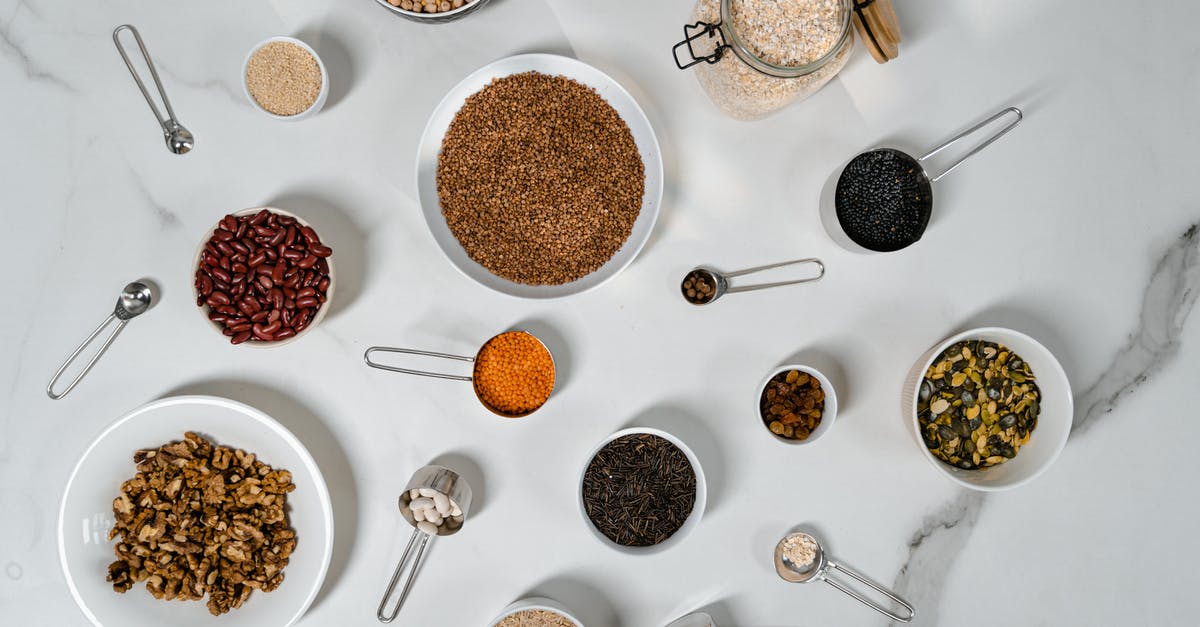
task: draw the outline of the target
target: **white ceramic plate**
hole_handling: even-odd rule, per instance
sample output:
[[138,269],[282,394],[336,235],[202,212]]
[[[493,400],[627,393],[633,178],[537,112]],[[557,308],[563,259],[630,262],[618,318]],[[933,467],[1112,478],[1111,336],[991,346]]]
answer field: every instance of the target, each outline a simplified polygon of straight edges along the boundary
[[[272,418],[251,407],[226,399],[202,396],[183,396],[159,400],[137,409],[115,421],[92,442],[71,474],[62,501],[57,531],[61,567],[76,603],[93,624],[120,627],[184,627],[220,625],[224,627],[271,627],[291,625],[303,615],[321,587],[332,552],[333,530],[332,508],[324,479],[308,451],[289,431]],[[204,602],[165,601],[154,599],[141,583],[123,594],[116,593],[105,579],[108,565],[116,558],[107,535],[113,524],[112,501],[119,494],[120,484],[136,473],[132,458],[134,451],[178,440],[191,429],[218,443],[252,451],[266,464],[291,471],[296,488],[288,497],[289,520],[297,535],[297,545],[284,572],[285,580],[273,593],[254,592],[242,607],[216,618],[209,613]]]
[[[451,89],[435,109],[422,134],[417,157],[417,186],[423,214],[436,242],[455,267],[479,283],[497,291],[517,297],[546,299],[563,297],[594,289],[614,277],[632,262],[647,241],[658,216],[663,187],[663,166],[658,142],[647,118],[632,96],[613,79],[598,69],[575,59],[549,54],[524,54],[498,60],[472,73]],[[641,211],[628,239],[609,261],[591,274],[567,284],[551,286],[532,286],[513,282],[495,275],[471,259],[449,229],[440,209],[436,184],[437,163],[442,140],[451,122],[467,98],[489,84],[493,79],[528,71],[564,76],[594,88],[618,113],[629,127],[644,165],[645,183]]]

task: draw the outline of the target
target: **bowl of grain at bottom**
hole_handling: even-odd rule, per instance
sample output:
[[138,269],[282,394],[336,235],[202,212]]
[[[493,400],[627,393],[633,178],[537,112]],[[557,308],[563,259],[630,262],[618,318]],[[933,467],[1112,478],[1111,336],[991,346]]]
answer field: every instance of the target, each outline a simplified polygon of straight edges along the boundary
[[242,84],[245,95],[255,109],[275,119],[287,121],[297,121],[314,115],[321,110],[327,99],[329,91],[329,77],[325,66],[316,51],[306,43],[293,37],[278,36],[269,38],[255,45],[247,55],[242,68]]
[[551,599],[543,597],[529,597],[515,602],[506,607],[498,616],[489,623],[489,627],[583,627],[583,623],[572,615],[566,608],[559,603]]
[[[1069,381],[1062,367],[1052,353],[1041,343],[1026,334],[1010,329],[995,327],[982,327],[958,333],[935,345],[918,359],[908,374],[902,393],[902,414],[921,453],[937,471],[960,485],[980,491],[999,491],[1013,488],[1031,481],[1050,467],[1065,447],[1073,422],[1073,401]],[[953,344],[968,340],[981,340],[1002,345],[1027,363],[1034,376],[1041,396],[1037,424],[1030,434],[1028,442],[1007,462],[986,468],[969,470],[955,467],[936,458],[923,441],[918,412],[919,390],[928,368]]]

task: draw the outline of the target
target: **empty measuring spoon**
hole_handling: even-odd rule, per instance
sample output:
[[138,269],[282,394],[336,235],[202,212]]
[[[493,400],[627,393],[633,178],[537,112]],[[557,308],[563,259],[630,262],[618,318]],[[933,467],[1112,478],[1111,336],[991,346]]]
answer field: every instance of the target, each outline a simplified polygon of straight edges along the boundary
[[[170,151],[175,154],[186,154],[194,147],[194,135],[179,123],[157,73],[156,69],[137,29],[129,23],[116,28],[112,35],[114,43],[145,99],[163,130],[165,141]],[[132,33],[154,81],[168,116],[163,117],[131,62],[118,36],[124,29]]]
[[[743,292],[818,281],[824,276],[825,265],[817,258],[806,258],[761,266],[732,272],[725,273],[703,266],[695,268],[686,275],[681,283],[681,293],[688,302],[697,305],[703,305],[711,303],[727,293]],[[819,272],[815,276],[803,279],[776,282],[743,286],[730,286],[729,279],[740,276],[794,264],[814,264]]]
[[[153,300],[153,294],[150,287],[141,282],[131,282],[125,286],[119,297],[114,310],[78,347],[67,359],[54,375],[47,387],[46,391],[49,397],[56,400],[66,396],[92,368],[131,319],[145,312],[150,306]],[[61,393],[54,393],[54,387],[65,371],[88,345],[92,343],[106,326],[114,320],[120,320],[119,324],[109,335],[100,348],[83,369],[67,386]]]
[[[918,158],[893,148],[879,148],[859,154],[846,165],[839,177],[834,198],[837,226],[855,245],[874,252],[893,252],[913,244],[923,236],[933,210],[933,183],[944,177],[974,155],[1016,127],[1024,117],[1017,107],[1008,107],[937,146]],[[927,160],[1004,117],[1012,117],[1011,121],[960,157],[940,173],[930,174],[925,167]],[[835,239],[841,241],[840,234],[830,230]]]
[[[774,565],[779,576],[786,581],[794,583],[805,583],[822,580],[871,608],[895,621],[906,623],[915,617],[915,608],[891,591],[873,582],[864,576],[849,568],[827,558],[818,540],[809,533],[792,533],[781,540],[776,546],[774,553]],[[883,594],[906,610],[908,615],[894,614],[890,609],[874,602],[855,589],[836,579],[829,578],[829,571],[839,571]],[[797,564],[787,557],[785,544],[790,539],[806,543],[812,551],[812,556],[807,563]]]

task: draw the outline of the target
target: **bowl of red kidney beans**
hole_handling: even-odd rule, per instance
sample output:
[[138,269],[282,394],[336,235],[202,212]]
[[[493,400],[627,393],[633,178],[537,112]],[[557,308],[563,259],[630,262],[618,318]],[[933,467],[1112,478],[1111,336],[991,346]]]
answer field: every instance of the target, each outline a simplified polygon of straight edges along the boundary
[[236,345],[263,347],[279,346],[296,340],[317,326],[326,313],[334,290],[334,270],[331,248],[324,244],[312,226],[294,214],[274,207],[263,207],[243,210],[224,216],[204,238],[196,254],[193,293],[197,304],[211,325]]

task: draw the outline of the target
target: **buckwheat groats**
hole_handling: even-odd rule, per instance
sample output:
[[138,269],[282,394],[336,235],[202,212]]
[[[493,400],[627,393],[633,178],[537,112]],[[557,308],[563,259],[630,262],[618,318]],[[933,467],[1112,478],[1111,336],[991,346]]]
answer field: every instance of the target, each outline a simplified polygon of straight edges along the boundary
[[644,166],[629,128],[612,107],[594,89],[564,77],[530,72],[499,78],[468,98],[446,131],[438,161],[437,186],[442,212],[452,233],[471,258],[497,276],[528,285],[558,285],[572,282],[597,270],[619,250],[629,236],[641,209],[645,181]]

